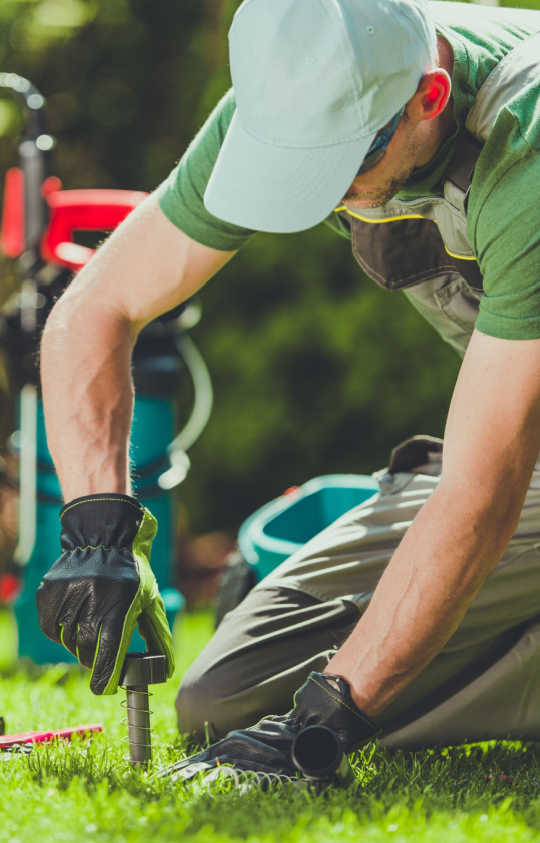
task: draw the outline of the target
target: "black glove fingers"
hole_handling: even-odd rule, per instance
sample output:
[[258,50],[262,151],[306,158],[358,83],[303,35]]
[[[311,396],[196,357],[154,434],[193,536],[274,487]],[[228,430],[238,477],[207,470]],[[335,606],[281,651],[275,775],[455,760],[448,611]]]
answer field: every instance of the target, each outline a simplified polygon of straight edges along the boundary
[[58,615],[58,611],[62,602],[62,595],[59,594],[53,583],[43,581],[39,587],[36,594],[36,599],[40,626],[44,634],[52,640],[61,643],[60,636],[61,631],[57,621]]
[[92,584],[88,591],[86,600],[81,604],[78,614],[78,620],[76,628],[76,655],[80,663],[88,668],[92,668],[96,657],[96,649],[100,640],[101,628],[104,620],[109,613],[119,609],[123,611],[125,607],[119,606],[119,602],[115,597],[114,590],[111,594],[110,584],[101,579]]
[[59,622],[60,638],[60,643],[74,656],[78,659],[77,648],[77,640],[78,624],[73,621],[61,622]]
[[93,693],[99,695],[103,693],[113,673],[121,641],[127,607],[123,610],[116,605],[107,613],[102,622],[96,644],[92,658],[93,669],[90,682],[90,688]]
[[66,585],[66,581],[45,579],[37,590],[36,597],[39,620],[42,630],[48,637],[64,646],[75,655],[75,643],[77,632],[77,623],[83,607],[88,598],[87,585],[80,580],[75,580]]
[[[96,603],[94,589],[91,581],[87,582],[75,582],[71,588],[67,590],[60,612],[59,626],[61,631],[61,643],[85,666],[91,666],[92,660],[89,664],[81,661],[80,656],[81,640],[84,650],[87,641],[94,642],[93,650],[95,650],[95,644],[100,623],[100,615],[96,608]],[[87,623],[90,618],[92,623]]]
[[289,757],[271,746],[260,742],[250,734],[250,730],[241,730],[231,733],[225,738],[205,750],[179,762],[171,765],[160,772],[160,777],[172,776],[173,780],[190,780],[198,774],[225,765],[229,765],[238,770],[274,775],[296,776],[296,771]]
[[76,656],[81,664],[88,669],[92,668],[96,652],[96,648],[100,633],[100,624],[94,618],[90,624],[88,621],[82,621],[77,625],[76,648]]
[[173,763],[160,771],[159,777],[164,777],[181,771],[195,764],[201,765],[201,770],[203,764],[207,765],[205,769],[210,769],[214,766],[213,757],[210,751],[213,747],[209,748],[211,749],[204,750],[189,757]]
[[91,668],[93,663],[100,627],[95,625],[95,622],[91,625],[75,622],[67,624],[59,623],[60,633],[60,642],[84,667]]

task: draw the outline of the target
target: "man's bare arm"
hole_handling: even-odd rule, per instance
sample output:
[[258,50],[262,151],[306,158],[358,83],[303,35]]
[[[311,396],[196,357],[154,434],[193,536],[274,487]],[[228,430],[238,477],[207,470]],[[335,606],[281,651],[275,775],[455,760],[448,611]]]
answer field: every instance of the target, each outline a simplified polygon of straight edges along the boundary
[[130,371],[131,352],[141,329],[152,320],[190,297],[231,258],[234,252],[217,251],[197,243],[175,227],[162,212],[154,195],[150,196],[124,221],[75,279],[53,309],[45,326],[41,349],[41,373],[48,442],[66,500],[98,492],[129,493],[128,443],[133,401],[133,392]]
[[485,579],[499,561],[517,525],[524,498],[540,448],[540,340],[520,341],[500,340],[475,332],[463,363],[452,399],[445,436],[442,477],[439,486],[418,514],[392,558],[357,626],[326,668],[326,672],[342,675],[350,682],[355,703],[369,716],[376,717],[429,663],[453,634]]

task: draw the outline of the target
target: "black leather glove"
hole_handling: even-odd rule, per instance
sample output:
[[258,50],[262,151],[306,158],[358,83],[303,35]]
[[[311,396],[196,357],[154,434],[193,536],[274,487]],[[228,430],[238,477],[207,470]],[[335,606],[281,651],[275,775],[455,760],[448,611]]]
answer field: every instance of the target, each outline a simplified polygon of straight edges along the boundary
[[92,669],[90,687],[95,694],[113,694],[116,690],[131,637],[137,623],[151,653],[162,653],[167,656],[169,677],[175,668],[172,639],[163,604],[149,561],[151,546],[157,527],[157,522],[153,515],[134,498],[119,494],[98,494],[77,499],[67,504],[60,513],[62,554],[44,577],[37,591],[37,601],[39,620],[43,632],[51,639],[63,645],[85,666]]
[[223,739],[198,754],[172,765],[161,772],[160,776],[172,776],[173,780],[189,780],[198,773],[211,770],[224,765],[230,765],[236,770],[253,771],[263,778],[274,777],[283,780],[300,777],[317,782],[331,781],[342,768],[343,756],[374,736],[379,730],[376,724],[363,714],[353,702],[348,684],[342,677],[313,672],[295,694],[293,709],[283,716],[267,716],[250,728],[232,731]]

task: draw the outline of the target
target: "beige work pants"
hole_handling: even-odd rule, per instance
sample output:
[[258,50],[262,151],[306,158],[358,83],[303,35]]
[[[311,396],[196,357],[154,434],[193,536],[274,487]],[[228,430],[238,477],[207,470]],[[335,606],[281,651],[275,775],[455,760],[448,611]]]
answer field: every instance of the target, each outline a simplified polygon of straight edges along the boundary
[[[256,586],[236,609],[226,615],[211,641],[188,671],[176,698],[180,730],[201,735],[206,721],[215,739],[230,729],[254,724],[263,714],[280,714],[291,708],[292,694],[312,670],[322,670],[335,649],[344,641],[367,606],[378,581],[400,539],[438,482],[437,476],[404,473],[382,476],[381,493],[337,519]],[[540,489],[530,489],[517,530],[499,564],[488,577],[461,624],[442,651],[379,718],[383,731],[383,746],[410,747],[449,744],[493,738],[540,739]]]

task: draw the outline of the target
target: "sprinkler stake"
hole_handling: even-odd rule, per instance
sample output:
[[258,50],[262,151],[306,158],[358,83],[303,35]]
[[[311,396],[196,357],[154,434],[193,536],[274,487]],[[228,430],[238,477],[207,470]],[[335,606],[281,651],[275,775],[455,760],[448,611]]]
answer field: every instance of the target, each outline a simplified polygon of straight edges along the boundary
[[126,657],[121,678],[119,684],[126,688],[126,704],[128,729],[129,759],[132,766],[148,765],[152,758],[150,715],[148,685],[162,683],[167,680],[167,658],[163,655],[153,655],[145,653],[131,653]]

